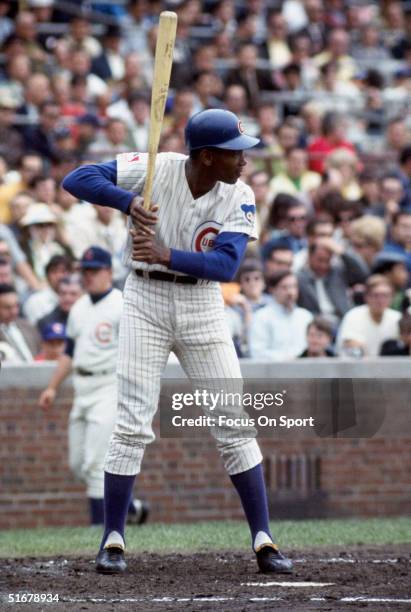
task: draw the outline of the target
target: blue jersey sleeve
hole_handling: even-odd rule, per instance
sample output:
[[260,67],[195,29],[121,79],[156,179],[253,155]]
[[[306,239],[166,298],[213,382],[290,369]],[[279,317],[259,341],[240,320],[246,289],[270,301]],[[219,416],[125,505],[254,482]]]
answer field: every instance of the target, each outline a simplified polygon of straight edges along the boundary
[[223,282],[228,282],[233,279],[238,269],[246,249],[249,237],[247,234],[232,232],[223,232],[217,236],[213,249],[205,253],[194,253],[175,249],[171,249],[171,256],[170,269],[198,278]]
[[79,199],[95,204],[111,207],[127,214],[131,202],[135,195],[132,193],[117,186],[117,162],[114,160],[109,162],[81,166],[73,171],[65,177],[62,184],[63,188]]

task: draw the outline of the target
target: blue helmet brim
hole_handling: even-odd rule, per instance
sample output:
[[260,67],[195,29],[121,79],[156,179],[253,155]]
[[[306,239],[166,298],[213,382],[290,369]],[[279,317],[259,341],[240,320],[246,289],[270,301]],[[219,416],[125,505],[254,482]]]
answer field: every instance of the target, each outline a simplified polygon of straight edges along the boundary
[[204,145],[197,147],[193,147],[189,150],[193,150],[203,148],[215,148],[229,150],[244,150],[249,149],[256,146],[260,141],[260,139],[249,136],[245,134],[242,134],[232,139],[219,144]]

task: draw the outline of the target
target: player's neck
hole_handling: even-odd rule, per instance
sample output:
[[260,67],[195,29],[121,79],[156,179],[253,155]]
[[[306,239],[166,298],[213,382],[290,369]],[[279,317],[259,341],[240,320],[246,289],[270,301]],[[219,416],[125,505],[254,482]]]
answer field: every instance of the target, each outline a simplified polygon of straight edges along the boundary
[[217,181],[213,178],[205,176],[200,166],[194,165],[189,158],[185,164],[185,174],[188,185],[192,195],[194,199],[197,199],[204,195],[213,189]]

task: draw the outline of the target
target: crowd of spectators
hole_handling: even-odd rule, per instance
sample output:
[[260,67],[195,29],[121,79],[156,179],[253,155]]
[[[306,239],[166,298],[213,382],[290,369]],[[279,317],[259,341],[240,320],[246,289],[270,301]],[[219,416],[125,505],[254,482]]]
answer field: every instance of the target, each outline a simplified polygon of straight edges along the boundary
[[68,312],[83,290],[75,262],[92,243],[112,253],[115,284],[121,288],[127,273],[120,256],[127,231],[124,216],[111,209],[77,201],[60,186],[65,175],[81,163],[114,159],[117,152],[147,150],[150,98],[159,12],[165,8],[178,12],[178,25],[173,68],[160,149],[185,153],[184,129],[189,116],[207,107],[227,108],[240,116],[246,132],[260,138],[260,145],[248,153],[248,163],[242,177],[254,190],[259,241],[250,245],[236,282],[222,286],[228,321],[239,356],[266,360],[342,356],[356,358],[411,354],[411,2],[395,0],[271,0],[133,0],[121,2],[30,0],[22,3],[0,0],[0,356],[13,363],[56,358],[63,347]]

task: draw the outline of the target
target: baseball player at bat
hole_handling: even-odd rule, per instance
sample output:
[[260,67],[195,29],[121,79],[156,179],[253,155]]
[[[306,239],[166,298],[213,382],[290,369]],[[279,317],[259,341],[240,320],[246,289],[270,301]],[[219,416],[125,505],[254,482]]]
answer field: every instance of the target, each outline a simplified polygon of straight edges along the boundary
[[[256,239],[254,194],[239,178],[246,163],[243,151],[256,145],[258,140],[245,134],[237,116],[229,111],[210,108],[193,116],[185,127],[189,156],[175,153],[162,153],[157,155],[150,211],[144,211],[141,197],[146,175],[147,153],[122,153],[115,161],[80,167],[65,178],[63,187],[80,199],[116,208],[129,215],[130,233],[126,247],[125,262],[132,267],[124,289],[124,307],[120,326],[118,372],[119,391],[117,420],[105,462],[105,530],[96,562],[96,570],[102,573],[118,573],[126,570],[124,532],[128,502],[135,478],[139,472],[146,445],[153,441],[152,421],[158,405],[161,376],[170,352],[174,351],[189,378],[196,380],[220,379],[241,379],[241,372],[235,349],[225,321],[224,306],[219,283],[231,280],[235,275],[249,241]],[[240,497],[251,532],[252,544],[260,571],[286,573],[292,572],[292,562],[281,554],[270,532],[267,500],[262,468],[262,456],[256,438],[218,439],[217,445],[226,469]]]
[[[51,408],[61,384],[69,373],[73,372],[74,401],[69,420],[68,436],[69,442],[69,465],[76,478],[86,483],[89,502],[91,524],[104,524],[103,496],[104,492],[104,459],[116,419],[117,393],[116,369],[119,325],[122,308],[122,292],[112,286],[112,260],[109,252],[95,245],[85,251],[80,262],[82,281],[86,293],[78,299],[70,311],[67,323],[67,336],[65,352],[59,359],[56,368],[48,385],[39,398],[39,404],[44,409]],[[129,521],[137,524],[145,521],[149,509],[145,502],[130,499],[128,507]]]

